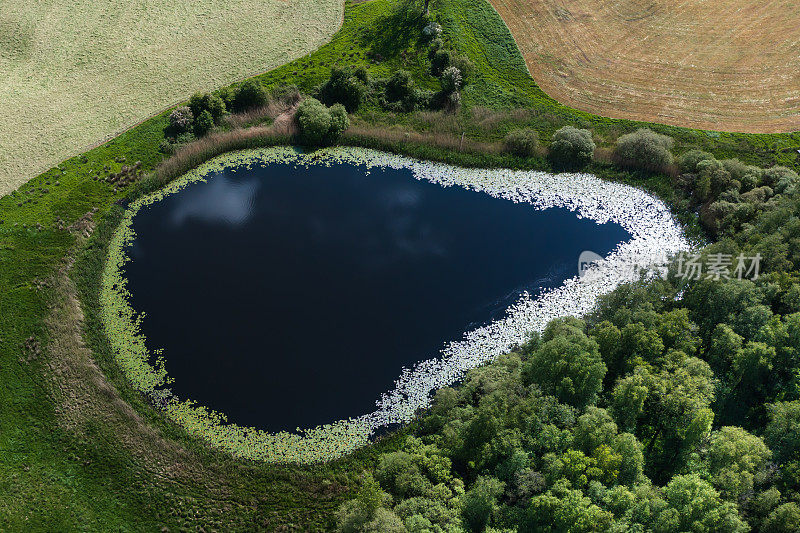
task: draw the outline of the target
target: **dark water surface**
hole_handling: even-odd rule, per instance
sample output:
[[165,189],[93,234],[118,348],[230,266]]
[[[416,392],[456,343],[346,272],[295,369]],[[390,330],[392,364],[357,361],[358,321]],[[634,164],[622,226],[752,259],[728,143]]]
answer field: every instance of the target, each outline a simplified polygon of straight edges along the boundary
[[308,427],[370,412],[381,392],[390,390],[402,367],[435,356],[447,341],[460,339],[463,333],[502,315],[523,291],[555,286],[577,273],[577,258],[583,249],[605,254],[630,235],[618,226],[581,220],[565,209],[540,210],[455,187],[446,188],[413,179],[409,170],[367,170],[356,165],[302,168],[273,164],[265,168],[226,170],[140,211],[133,222],[137,235],[126,270],[134,309],[146,313],[142,328],[151,350],[163,348],[174,393],[226,414],[231,422],[272,430]]

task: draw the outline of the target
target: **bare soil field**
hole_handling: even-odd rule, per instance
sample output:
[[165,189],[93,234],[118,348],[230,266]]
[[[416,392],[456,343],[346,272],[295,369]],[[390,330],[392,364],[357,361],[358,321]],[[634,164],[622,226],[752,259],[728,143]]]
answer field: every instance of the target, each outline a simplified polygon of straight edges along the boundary
[[185,99],[198,90],[211,90],[304,55],[327,41],[340,26],[343,7],[342,0],[139,0],[122,2],[115,0],[34,0],[30,1],[0,0],[0,195],[4,195],[41,172],[176,102]]
[[754,133],[790,132],[800,130],[800,4],[792,0],[490,0],[510,29],[522,52],[532,76],[544,91],[558,101],[578,109],[609,117],[656,122],[696,128]]

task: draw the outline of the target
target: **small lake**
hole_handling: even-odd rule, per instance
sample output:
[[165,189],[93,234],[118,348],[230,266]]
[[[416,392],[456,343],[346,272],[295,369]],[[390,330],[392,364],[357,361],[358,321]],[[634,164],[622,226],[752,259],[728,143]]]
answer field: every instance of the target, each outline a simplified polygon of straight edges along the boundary
[[226,169],[140,210],[133,221],[136,238],[129,250],[131,260],[125,267],[132,308],[145,314],[141,329],[151,350],[162,349],[174,393],[226,414],[230,422],[272,431],[311,427],[372,412],[381,393],[391,389],[402,368],[436,355],[449,341],[461,339],[464,333],[502,316],[523,292],[555,287],[577,274],[579,252],[589,249],[604,255],[631,236],[617,224],[599,224],[560,207],[542,210],[457,187],[446,187],[414,178],[409,169],[374,169],[345,162],[328,167],[281,164]]

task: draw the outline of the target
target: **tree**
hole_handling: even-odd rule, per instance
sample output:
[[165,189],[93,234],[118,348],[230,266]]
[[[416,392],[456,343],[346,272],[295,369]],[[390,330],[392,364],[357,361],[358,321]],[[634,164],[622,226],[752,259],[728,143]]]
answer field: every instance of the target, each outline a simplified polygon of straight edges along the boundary
[[431,60],[431,73],[435,76],[440,76],[445,69],[450,66],[453,54],[449,49],[439,48],[434,53]]
[[320,100],[329,106],[337,103],[342,104],[349,113],[355,112],[359,107],[363,101],[367,93],[367,77],[366,70],[362,69],[355,70],[349,67],[344,68],[334,67],[331,71],[330,77],[321,87],[319,91]]
[[780,506],[771,513],[764,523],[761,530],[764,533],[795,533],[800,530],[800,507],[797,503],[791,502]]
[[678,353],[671,356],[660,371],[654,372],[643,366],[637,367],[632,374],[619,381],[613,392],[613,414],[618,417],[617,422],[627,429],[635,429],[635,435],[645,444],[645,454],[651,476],[657,481],[668,478],[670,472],[677,468],[682,457],[695,448],[702,439],[709,434],[714,415],[709,406],[714,398],[714,376],[708,364],[698,358],[682,356]]
[[716,490],[708,483],[695,474],[676,476],[668,483],[664,490],[664,497],[669,507],[659,514],[653,528],[657,532],[666,532],[681,531],[703,533],[742,533],[749,531],[749,527],[740,519],[735,505],[722,500]]
[[197,137],[201,137],[208,133],[214,126],[214,120],[212,114],[208,110],[204,110],[194,119],[194,133]]
[[764,437],[771,450],[776,454],[776,459],[781,462],[800,461],[800,399],[789,402],[778,402],[768,406],[770,420],[765,430]]
[[442,91],[449,94],[450,93],[460,90],[462,85],[462,77],[461,72],[456,66],[450,66],[443,70],[440,80],[441,81]]
[[620,136],[617,141],[614,153],[614,159],[617,164],[626,168],[641,169],[651,171],[664,171],[674,162],[671,150],[675,141],[670,137],[656,133],[647,128],[641,128],[632,133]]
[[579,490],[570,489],[567,483],[560,482],[545,494],[534,497],[521,521],[518,529],[519,533],[589,533],[609,531],[614,521],[612,513],[601,508],[595,504]]
[[685,153],[680,157],[678,162],[680,170],[685,173],[693,173],[697,170],[697,166],[700,161],[715,159],[713,154],[704,151],[693,149]]
[[601,358],[598,345],[582,331],[559,335],[544,343],[532,353],[523,370],[523,377],[526,384],[537,383],[545,393],[554,395],[561,401],[582,408],[594,402],[602,387],[602,381],[607,369]]
[[408,112],[412,111],[418,107],[421,98],[421,94],[410,74],[406,71],[398,69],[386,83],[384,97],[382,102],[385,107],[399,111]]
[[731,501],[736,501],[745,494],[753,490],[754,481],[763,481],[766,474],[766,468],[772,454],[762,439],[738,427],[724,426],[712,434],[711,441],[708,451],[708,465],[712,484],[721,492],[722,496]]
[[471,489],[463,497],[462,517],[465,525],[469,531],[476,532],[482,532],[486,527],[497,504],[497,499],[503,492],[504,484],[495,478],[487,476],[481,476],[476,481]]
[[234,108],[238,111],[242,111],[266,105],[268,101],[268,95],[262,84],[258,81],[254,79],[249,79],[242,83],[236,92],[234,99]]
[[218,123],[224,115],[226,111],[226,107],[224,102],[219,96],[207,93],[195,93],[190,99],[188,105],[195,117],[199,117],[204,111],[208,111],[211,115],[214,123]]
[[185,106],[178,107],[170,113],[169,118],[168,135],[174,137],[187,132],[191,128],[194,118],[193,114],[189,108]]
[[512,130],[504,137],[504,151],[520,157],[530,157],[536,155],[539,143],[538,133],[534,130],[530,128]]
[[565,126],[560,129],[554,134],[549,153],[550,160],[554,167],[561,169],[579,169],[584,167],[592,161],[594,152],[596,146],[592,138],[592,133],[588,130],[575,128],[571,126]]
[[307,98],[299,105],[295,116],[299,129],[301,140],[310,146],[333,143],[349,125],[349,120],[342,104],[336,104],[329,109],[324,104],[313,98]]

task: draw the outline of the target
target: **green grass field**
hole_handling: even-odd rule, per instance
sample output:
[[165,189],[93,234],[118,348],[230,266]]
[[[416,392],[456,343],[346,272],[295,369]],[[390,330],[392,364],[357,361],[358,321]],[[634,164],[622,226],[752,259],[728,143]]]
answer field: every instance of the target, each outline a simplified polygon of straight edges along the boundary
[[[166,526],[172,530],[273,530],[288,523],[303,531],[330,528],[337,505],[352,495],[364,466],[372,464],[379,452],[398,446],[402,433],[341,461],[319,467],[281,467],[237,461],[190,438],[165,420],[128,386],[115,365],[97,316],[98,282],[108,236],[122,209],[114,204],[128,193],[94,177],[118,171],[122,165],[140,161],[145,172],[152,171],[164,156],[158,151],[167,117],[162,113],[96,148],[58,164],[0,200],[0,358],[0,531],[154,531]],[[498,16],[487,3],[443,0],[432,7],[451,45],[471,57],[477,71],[464,92],[465,109],[450,121],[454,131],[463,127],[472,139],[498,140],[513,125],[529,125],[539,129],[543,138],[566,122],[593,128],[602,145],[640,124],[578,113],[547,98],[526,75],[519,51]],[[419,45],[413,22],[399,24],[395,0],[347,3],[342,31],[318,51],[261,76],[268,86],[291,81],[308,90],[323,80],[335,64],[365,64],[373,76],[384,76],[400,66],[411,71],[421,86],[433,86],[436,82],[412,52]],[[736,157],[765,166],[776,161],[796,167],[794,148],[800,146],[800,136],[719,134],[670,127],[652,126],[675,137],[678,151],[697,145],[721,157]],[[246,55],[256,61],[250,69],[266,68],[282,58],[269,56],[268,27],[252,13],[231,15],[229,20],[252,28],[225,34],[239,45],[219,48],[218,59],[225,65]],[[197,72],[174,72],[175,79],[194,80],[169,83],[170,96],[152,109],[190,95],[196,88],[224,84],[223,65],[216,63]],[[463,164],[501,165],[509,163],[508,158],[460,154],[424,146],[375,142],[375,146]],[[354,120],[389,127],[436,128],[420,114],[396,115],[367,107]],[[669,180],[618,172],[609,165],[597,164],[591,170],[605,177],[644,185],[669,198]],[[2,127],[2,176],[22,176],[13,166],[31,164],[23,152],[10,161],[5,133],[25,126],[3,108],[6,122]],[[112,92],[148,103],[139,92],[164,81],[141,68],[136,73],[136,84]],[[74,122],[69,132],[43,129],[55,151],[83,132]],[[480,127],[472,117],[477,105],[501,111],[499,120],[490,127]],[[110,97],[100,106],[109,121],[134,104]],[[1,29],[16,11],[33,11],[33,7],[3,1]],[[302,19],[281,11],[286,19],[280,31],[294,39]],[[61,111],[44,117],[53,125],[73,115],[76,105],[61,103]],[[95,136],[36,164],[47,166]],[[7,69],[11,61],[25,62],[3,51],[1,69]],[[384,50],[380,63],[367,58],[367,51]],[[518,117],[502,111],[526,106],[530,111]],[[308,19],[319,19],[321,9],[305,7]],[[25,49],[24,40],[12,46],[5,40],[1,49]],[[337,6],[331,6],[332,25],[338,21]],[[97,226],[88,241],[83,229]],[[100,136],[128,123],[123,119]],[[318,27],[320,42],[329,31]],[[102,35],[113,35],[115,30],[104,27]],[[193,18],[185,13],[175,14],[184,21]],[[64,60],[73,65],[81,55]],[[528,165],[545,165],[536,159]]]
[[209,0],[143,0],[135,2],[96,1],[92,2],[13,1],[1,0],[0,5],[0,145],[0,195],[6,194],[37,174],[96,143],[103,141],[183,98],[187,92],[212,89],[300,57],[327,41],[340,25],[343,4],[338,0],[234,0],[222,3]]

